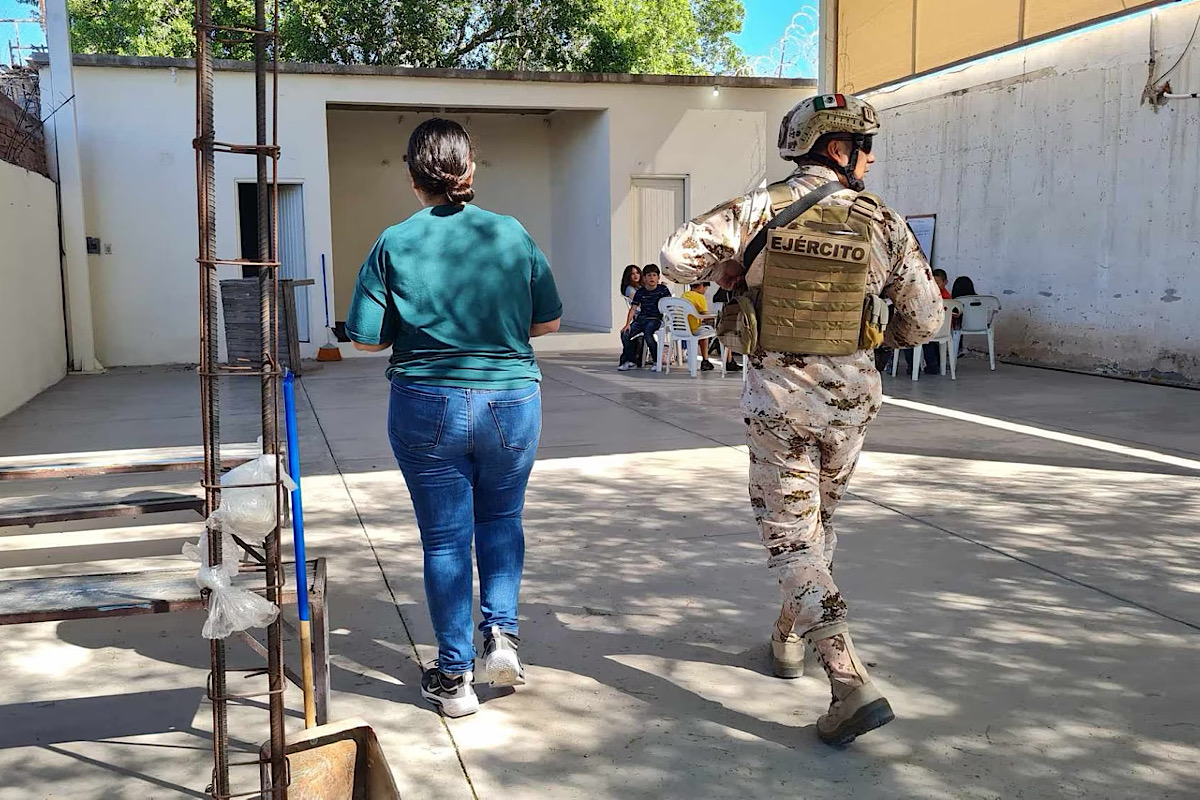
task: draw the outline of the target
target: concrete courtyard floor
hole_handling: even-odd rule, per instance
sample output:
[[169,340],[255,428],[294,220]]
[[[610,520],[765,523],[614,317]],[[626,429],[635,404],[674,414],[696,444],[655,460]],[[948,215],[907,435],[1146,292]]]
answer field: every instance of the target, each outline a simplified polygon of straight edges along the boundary
[[[330,560],[334,719],[360,715],[376,727],[405,799],[513,798],[938,798],[1200,798],[1200,416],[1195,392],[1070,374],[963,360],[958,378],[884,379],[888,397],[840,515],[839,583],[850,603],[856,642],[898,712],[897,722],[840,752],[819,744],[812,727],[829,700],[823,677],[781,681],[766,675],[766,640],[778,601],[745,495],[746,465],[736,377],[617,373],[612,353],[544,357],[545,434],[529,492],[522,632],[530,685],[503,694],[479,687],[484,706],[476,716],[443,722],[418,697],[419,666],[435,655],[421,582],[421,551],[407,494],[388,447],[382,358],[312,366],[300,392],[308,548]],[[210,771],[207,653],[198,613],[4,627],[0,636],[0,799],[202,797]],[[126,369],[95,377],[72,377],[0,422],[0,456],[198,444],[195,373],[184,369]],[[178,565],[180,545],[198,536],[201,523],[184,515],[115,523],[0,530],[0,579]],[[227,391],[222,414],[225,442],[252,440],[257,428],[255,386]],[[267,735],[266,710],[248,705],[232,712],[233,745],[247,757]],[[194,485],[197,476],[125,478],[125,485]],[[299,692],[289,689],[290,728],[301,727]],[[257,788],[252,766],[234,772],[242,791]],[[75,491],[102,483],[83,479],[38,490]],[[0,483],[0,495],[32,491],[34,483]],[[252,655],[231,643],[234,664],[251,665]]]

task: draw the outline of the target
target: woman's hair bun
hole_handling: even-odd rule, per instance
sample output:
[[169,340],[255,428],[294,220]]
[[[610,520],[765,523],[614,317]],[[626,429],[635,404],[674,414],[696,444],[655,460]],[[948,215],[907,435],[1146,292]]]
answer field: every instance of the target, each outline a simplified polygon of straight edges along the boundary
[[409,140],[406,158],[410,173],[416,186],[427,194],[435,196],[446,196],[450,202],[458,204],[467,203],[474,199],[473,178],[474,147],[469,136],[463,127],[454,121],[441,118],[433,118],[422,123],[415,129]]

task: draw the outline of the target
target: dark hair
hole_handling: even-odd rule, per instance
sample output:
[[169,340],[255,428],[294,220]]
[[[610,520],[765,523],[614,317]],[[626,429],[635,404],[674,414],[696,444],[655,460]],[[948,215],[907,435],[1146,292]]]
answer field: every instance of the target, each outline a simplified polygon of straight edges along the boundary
[[932,273],[935,278],[940,277],[945,281],[948,277],[948,276],[944,269],[934,269]]
[[462,126],[455,122],[441,118],[433,118],[422,123],[412,132],[407,148],[406,161],[414,183],[422,192],[435,197],[445,196],[452,203],[461,204],[473,201],[475,193],[472,187],[472,165],[475,153],[470,137]]
[[959,276],[954,282],[951,292],[952,298],[975,295],[976,291],[972,280],[966,276]]
[[841,133],[826,133],[819,136],[807,153],[785,159],[800,165],[812,165],[829,166],[820,157],[826,157],[826,151],[829,144],[837,140],[846,140],[847,134]]
[[620,293],[623,295],[628,287],[633,283],[631,278],[633,270],[638,270],[640,273],[640,268],[635,264],[629,264],[624,270],[620,284]]
[[658,266],[653,264],[647,264],[642,270],[642,275],[651,274],[660,274],[660,270]]

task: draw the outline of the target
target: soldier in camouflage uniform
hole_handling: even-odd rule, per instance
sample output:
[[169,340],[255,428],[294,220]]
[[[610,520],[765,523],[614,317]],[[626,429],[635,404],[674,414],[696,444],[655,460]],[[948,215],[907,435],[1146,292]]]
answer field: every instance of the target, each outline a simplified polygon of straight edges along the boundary
[[[758,350],[750,354],[741,405],[747,417],[750,458],[749,494],[769,556],[768,563],[782,590],[783,605],[772,636],[772,661],[776,675],[794,677],[802,673],[805,640],[815,649],[831,683],[833,702],[816,726],[821,739],[841,745],[894,719],[889,703],[875,687],[853,648],[846,626],[847,606],[833,579],[831,570],[836,540],[832,519],[862,449],[866,427],[882,407],[881,382],[869,350],[846,356],[821,356]],[[800,102],[783,120],[778,141],[781,156],[799,165],[786,182],[795,200],[834,180],[844,187],[820,202],[851,205],[872,162],[872,138],[879,127],[873,108],[861,99],[846,95],[823,95]],[[726,287],[762,284],[765,251],[746,268],[741,261],[748,244],[773,216],[767,189],[761,189],[728,202],[680,228],[665,244],[660,258],[663,271],[672,280],[684,284],[714,279]],[[872,244],[867,290],[892,302],[892,316],[883,339],[887,347],[919,345],[934,336],[943,321],[943,304],[928,263],[901,215],[883,206],[871,224]]]

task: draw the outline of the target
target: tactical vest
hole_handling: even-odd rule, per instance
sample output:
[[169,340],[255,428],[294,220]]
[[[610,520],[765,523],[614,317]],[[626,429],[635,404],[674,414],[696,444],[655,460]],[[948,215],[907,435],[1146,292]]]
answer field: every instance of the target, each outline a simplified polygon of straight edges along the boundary
[[[886,320],[886,305],[867,290],[872,244],[872,221],[882,203],[875,195],[860,193],[851,206],[817,204],[788,225],[769,230],[764,251],[764,275],[758,305],[758,344],[767,351],[830,356],[843,356],[880,345]],[[795,201],[787,183],[769,186],[773,216]]]

